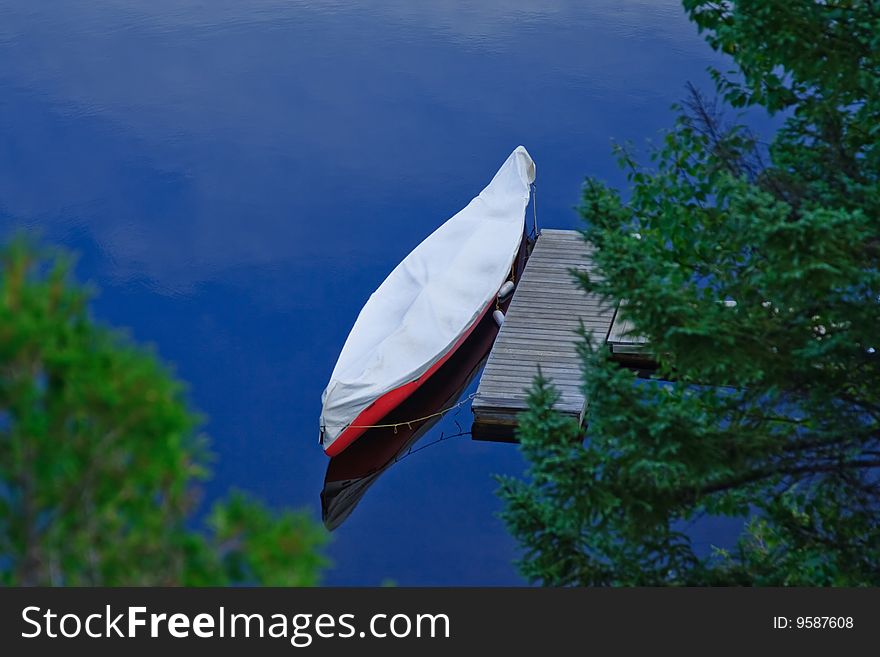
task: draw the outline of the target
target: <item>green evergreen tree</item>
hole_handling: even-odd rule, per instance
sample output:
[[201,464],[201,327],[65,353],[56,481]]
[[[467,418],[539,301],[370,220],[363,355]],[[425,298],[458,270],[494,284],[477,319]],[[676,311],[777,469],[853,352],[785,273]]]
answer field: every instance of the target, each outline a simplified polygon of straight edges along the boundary
[[[732,106],[762,108],[778,116],[782,126],[766,149],[742,125],[725,126],[711,106],[696,94],[680,108],[678,121],[645,167],[625,148],[618,151],[630,183],[627,198],[596,180],[587,180],[580,209],[600,276],[582,278],[583,287],[612,301],[627,300],[621,312],[649,342],[659,366],[653,380],[642,380],[611,361],[606,347],[583,341],[585,389],[589,406],[585,431],[550,411],[555,392],[544,378],[537,381],[518,433],[529,465],[527,480],[502,479],[503,517],[524,550],[520,569],[529,580],[550,585],[880,585],[880,34],[880,4],[865,0],[684,0],[685,9],[714,49],[730,55],[736,70],[714,74],[723,101]],[[743,531],[736,545],[706,553],[696,549],[687,531],[690,524],[709,514],[743,519]]]
[[237,492],[210,510],[203,532],[193,530],[197,481],[209,476],[206,439],[198,433],[199,419],[186,405],[183,386],[152,352],[134,345],[125,335],[96,323],[88,314],[89,292],[71,281],[67,257],[17,238],[0,251],[0,583],[10,585],[225,585],[233,584],[314,585],[327,561],[321,554],[327,533],[304,512],[270,513],[251,497]]

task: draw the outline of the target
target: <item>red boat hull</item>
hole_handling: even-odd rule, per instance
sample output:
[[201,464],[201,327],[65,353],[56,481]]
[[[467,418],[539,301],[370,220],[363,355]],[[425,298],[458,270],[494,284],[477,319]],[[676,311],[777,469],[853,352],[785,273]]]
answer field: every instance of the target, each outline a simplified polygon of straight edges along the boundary
[[[367,431],[376,425],[383,424],[382,420],[420,388],[457,352],[496,304],[496,300],[492,299],[463,335],[462,334],[450,350],[417,379],[382,395],[359,414],[324,451],[329,457],[335,457],[341,453]],[[524,232],[514,264],[515,280],[518,280],[529,254],[529,238]]]
[[333,457],[339,454],[350,445],[366,431],[377,424],[381,424],[381,420],[408,398],[439,370],[445,362],[452,357],[495,304],[493,299],[481,312],[479,316],[468,329],[457,341],[450,350],[417,379],[401,386],[381,396],[357,416],[353,422],[324,450],[328,456]]

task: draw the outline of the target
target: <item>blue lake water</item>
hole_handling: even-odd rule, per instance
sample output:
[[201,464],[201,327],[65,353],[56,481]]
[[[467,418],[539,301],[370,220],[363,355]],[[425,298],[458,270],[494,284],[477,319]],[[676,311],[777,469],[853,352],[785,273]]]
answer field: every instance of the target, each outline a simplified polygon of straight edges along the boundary
[[[205,414],[216,454],[215,477],[204,487],[208,501],[233,486],[251,490],[271,504],[311,508],[317,518],[326,458],[316,442],[320,396],[342,343],[362,304],[384,277],[417,243],[479,191],[516,144],[525,144],[537,163],[539,221],[544,227],[575,228],[580,183],[587,174],[623,184],[610,151],[611,138],[643,143],[672,123],[671,104],[682,97],[687,80],[710,90],[706,66],[718,62],[674,0],[512,0],[471,3],[447,1],[240,0],[0,0],[0,218],[4,232],[23,225],[82,253],[76,273],[101,289],[93,308],[98,318],[127,327],[138,340],[153,344],[191,385],[192,400]],[[377,584],[388,577],[401,585],[518,584],[515,544],[499,520],[492,473],[519,474],[524,466],[515,446],[455,438],[403,459],[378,480],[348,521],[333,536],[328,584]],[[439,424],[424,443],[471,423],[466,411]]]

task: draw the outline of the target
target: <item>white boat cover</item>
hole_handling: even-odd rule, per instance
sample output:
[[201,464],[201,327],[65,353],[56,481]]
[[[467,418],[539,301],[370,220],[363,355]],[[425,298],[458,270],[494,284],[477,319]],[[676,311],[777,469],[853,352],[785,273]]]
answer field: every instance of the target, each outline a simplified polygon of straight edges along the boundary
[[530,196],[530,184],[535,180],[535,164],[524,147],[519,146],[510,155],[484,190],[463,209],[443,224],[413,250],[390,274],[369,299],[361,311],[343,347],[322,398],[323,408],[321,417],[322,441],[325,450],[363,410],[386,393],[417,379],[448,353],[472,326],[508,277],[523,235],[525,215]]

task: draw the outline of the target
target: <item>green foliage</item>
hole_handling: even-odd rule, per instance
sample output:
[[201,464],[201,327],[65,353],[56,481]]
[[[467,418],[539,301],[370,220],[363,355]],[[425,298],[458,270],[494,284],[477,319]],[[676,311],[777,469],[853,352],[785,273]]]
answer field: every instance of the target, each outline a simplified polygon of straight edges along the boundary
[[325,562],[320,552],[326,534],[306,514],[287,512],[275,517],[254,500],[238,493],[213,508],[205,532],[192,531],[196,481],[208,477],[206,439],[196,432],[201,419],[188,410],[183,386],[151,352],[135,346],[124,334],[101,326],[88,317],[88,292],[70,281],[68,259],[62,254],[41,249],[20,238],[0,250],[0,583],[32,585],[216,585],[235,584],[314,585]]
[[[738,68],[731,79],[715,73],[725,101],[783,112],[784,123],[766,152],[743,126],[724,127],[718,114],[697,94],[679,112],[679,119],[645,167],[624,148],[617,151],[630,181],[629,200],[594,179],[586,181],[581,210],[601,277],[582,277],[584,288],[612,300],[627,299],[620,311],[650,343],[660,368],[648,381],[612,362],[606,348],[583,341],[585,389],[590,404],[586,434],[549,412],[553,392],[544,380],[538,380],[518,435],[530,464],[529,481],[501,480],[506,522],[525,549],[521,569],[530,580],[552,585],[715,584],[800,585],[880,585],[880,274],[880,9],[875,3],[792,0],[684,1],[685,7],[713,47],[731,55]],[[706,555],[695,549],[685,529],[706,514],[743,518],[744,528],[738,545]]]

